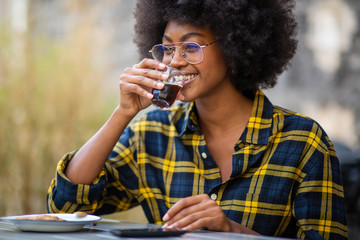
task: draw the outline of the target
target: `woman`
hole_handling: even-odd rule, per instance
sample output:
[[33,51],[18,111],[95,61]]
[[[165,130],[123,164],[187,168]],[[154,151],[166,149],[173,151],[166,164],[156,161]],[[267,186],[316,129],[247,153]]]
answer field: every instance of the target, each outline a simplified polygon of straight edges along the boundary
[[[136,12],[135,41],[139,48],[142,60],[131,68],[126,69],[120,78],[120,103],[103,127],[80,149],[65,156],[58,165],[57,177],[52,182],[48,196],[48,212],[71,212],[80,210],[98,214],[105,214],[127,209],[140,204],[150,222],[161,224],[166,228],[191,231],[202,228],[211,230],[310,239],[345,239],[347,235],[340,167],[333,145],[321,127],[314,121],[301,115],[272,105],[260,89],[274,87],[278,75],[285,70],[296,51],[296,25],[292,11],[295,4],[293,0],[245,0],[219,1],[211,0],[195,1],[141,0],[137,3]],[[151,105],[152,89],[162,89],[168,76],[161,71],[167,68],[162,61],[165,54],[172,57],[167,64],[185,73],[187,79],[177,98],[183,102],[166,111],[157,110],[149,112],[137,121],[130,123],[139,112]],[[149,48],[156,59],[149,59]]]

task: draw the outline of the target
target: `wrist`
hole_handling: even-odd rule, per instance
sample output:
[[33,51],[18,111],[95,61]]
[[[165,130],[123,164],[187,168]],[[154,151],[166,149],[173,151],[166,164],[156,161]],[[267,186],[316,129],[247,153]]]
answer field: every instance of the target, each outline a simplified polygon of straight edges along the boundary
[[131,121],[136,115],[137,114],[132,114],[123,110],[118,105],[112,113],[110,117],[106,122],[102,128],[109,129],[115,134],[117,134],[116,139],[117,141],[118,139],[124,130]]
[[239,233],[243,233],[242,229],[242,225],[236,222],[229,219],[228,219],[230,230],[230,232]]
[[230,232],[239,233],[247,234],[258,235],[262,235],[258,233],[249,228],[246,227],[232,220],[228,219],[228,220],[230,227]]
[[115,108],[115,109],[112,114],[113,117],[117,117],[129,122],[137,115],[138,111],[134,111],[133,109],[128,109],[124,108],[119,105]]

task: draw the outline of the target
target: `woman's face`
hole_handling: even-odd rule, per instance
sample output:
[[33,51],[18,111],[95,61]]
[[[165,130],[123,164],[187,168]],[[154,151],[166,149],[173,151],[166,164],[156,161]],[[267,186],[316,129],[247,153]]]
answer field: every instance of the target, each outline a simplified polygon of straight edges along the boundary
[[[200,63],[192,64],[186,62],[180,53],[179,48],[175,48],[176,50],[174,55],[170,63],[171,66],[190,74],[195,75],[194,78],[186,80],[181,92],[185,97],[185,101],[192,101],[196,99],[213,95],[212,93],[217,93],[224,86],[223,82],[231,83],[227,71],[227,67],[222,54],[216,42],[202,49],[204,54],[204,58]],[[201,28],[188,24],[182,24],[172,21],[168,23],[163,36],[163,44],[167,44],[176,43],[175,46],[180,46],[179,42],[196,42],[201,46],[212,42],[215,40],[211,32],[208,28]]]

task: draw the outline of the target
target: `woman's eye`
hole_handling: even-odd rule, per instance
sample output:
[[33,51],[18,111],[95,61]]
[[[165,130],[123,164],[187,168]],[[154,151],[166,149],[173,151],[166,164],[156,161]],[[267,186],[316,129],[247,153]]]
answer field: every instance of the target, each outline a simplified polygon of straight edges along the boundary
[[163,47],[164,54],[169,55],[171,55],[173,52],[173,48],[169,47]]
[[196,44],[192,44],[190,43],[183,46],[184,51],[189,52],[195,52],[199,50],[199,46]]

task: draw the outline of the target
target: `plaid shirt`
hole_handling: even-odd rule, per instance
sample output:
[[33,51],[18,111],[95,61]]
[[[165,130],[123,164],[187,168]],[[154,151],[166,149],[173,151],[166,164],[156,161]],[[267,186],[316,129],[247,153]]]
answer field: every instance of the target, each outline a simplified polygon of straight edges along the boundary
[[259,89],[255,96],[253,110],[245,130],[234,147],[231,178],[222,183],[219,170],[207,147],[203,133],[199,130],[195,103],[180,104],[169,111],[156,110],[148,113],[125,130],[112,152],[100,174],[91,185],[72,184],[64,175],[64,170],[75,152],[65,156],[58,164],[56,178],[52,182],[48,192],[48,212],[72,212],[80,210],[100,215],[127,209],[140,204],[150,222],[162,224],[161,218],[169,208],[179,200],[185,197],[206,193],[219,204],[227,217],[264,235],[278,236],[305,239],[347,239],[347,230],[343,198],[343,189],[339,163],[333,145],[322,128],[314,121],[301,115],[272,105]]

